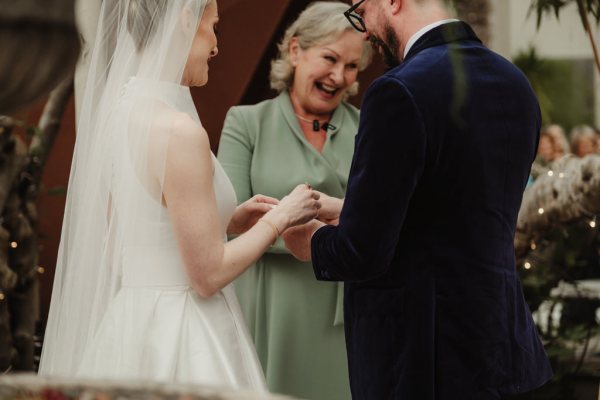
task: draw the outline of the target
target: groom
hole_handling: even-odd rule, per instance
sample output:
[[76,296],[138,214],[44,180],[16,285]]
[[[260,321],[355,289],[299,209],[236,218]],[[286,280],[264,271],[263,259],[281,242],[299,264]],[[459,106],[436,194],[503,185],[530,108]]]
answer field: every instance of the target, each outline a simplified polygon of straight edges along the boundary
[[289,248],[297,256],[311,247],[315,276],[320,280],[345,282],[345,324],[352,393],[354,400],[400,399],[405,400],[474,400],[501,399],[539,387],[551,378],[552,372],[529,311],[517,275],[513,244],[517,215],[538,142],[540,114],[535,95],[523,74],[507,61],[485,47],[466,23],[450,19],[441,0],[357,0],[347,14],[350,22],[378,47],[388,62],[398,65],[373,83],[364,97],[350,178],[338,227],[313,224],[285,235]]

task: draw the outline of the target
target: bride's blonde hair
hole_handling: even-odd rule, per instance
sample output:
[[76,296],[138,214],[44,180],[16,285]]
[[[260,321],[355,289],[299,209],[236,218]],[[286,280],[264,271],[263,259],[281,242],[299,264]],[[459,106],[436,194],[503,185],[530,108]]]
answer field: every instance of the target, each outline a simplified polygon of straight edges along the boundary
[[156,20],[160,18],[163,14],[168,0],[130,0],[127,15],[127,28],[134,41],[137,51],[143,50],[149,40],[154,34],[156,30]]
[[[140,51],[145,48],[147,44],[156,32],[158,22],[164,14],[168,0],[130,0],[127,12],[127,29],[134,41],[137,50]],[[207,6],[215,0],[207,0]]]

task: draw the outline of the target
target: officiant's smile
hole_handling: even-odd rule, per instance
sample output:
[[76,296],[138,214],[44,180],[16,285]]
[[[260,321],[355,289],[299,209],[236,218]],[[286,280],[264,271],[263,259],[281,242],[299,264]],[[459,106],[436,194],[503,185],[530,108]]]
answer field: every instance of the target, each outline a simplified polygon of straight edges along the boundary
[[351,31],[346,31],[337,37],[326,38],[326,43],[309,47],[305,45],[296,37],[291,39],[289,48],[292,67],[294,68],[293,81],[290,90],[293,105],[297,114],[306,119],[322,119],[329,116],[349,94],[354,89],[363,53],[363,45],[360,36]]

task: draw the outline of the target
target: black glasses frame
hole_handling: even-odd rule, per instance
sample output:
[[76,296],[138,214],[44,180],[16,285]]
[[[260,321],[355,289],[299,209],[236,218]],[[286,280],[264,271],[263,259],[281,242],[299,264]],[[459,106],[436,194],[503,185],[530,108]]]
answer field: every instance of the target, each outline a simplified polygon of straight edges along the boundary
[[348,9],[348,10],[344,12],[344,16],[348,19],[353,28],[362,33],[366,32],[366,27],[364,21],[361,16],[355,13],[355,11],[365,0],[361,0]]

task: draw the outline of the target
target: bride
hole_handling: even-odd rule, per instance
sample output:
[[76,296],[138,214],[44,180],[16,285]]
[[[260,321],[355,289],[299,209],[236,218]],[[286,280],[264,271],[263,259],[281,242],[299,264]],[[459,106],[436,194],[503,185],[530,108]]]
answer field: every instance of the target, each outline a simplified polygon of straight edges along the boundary
[[[72,166],[53,292],[40,369],[42,375],[196,383],[265,390],[264,378],[230,283],[263,254],[283,230],[316,218],[320,206],[318,195],[307,185],[300,185],[281,201],[260,195],[236,207],[235,191],[210,149],[208,138],[200,122],[188,87],[207,84],[209,60],[217,54],[216,28],[218,17],[216,0],[105,0],[78,122],[78,134]],[[240,235],[226,244],[226,234]]]

